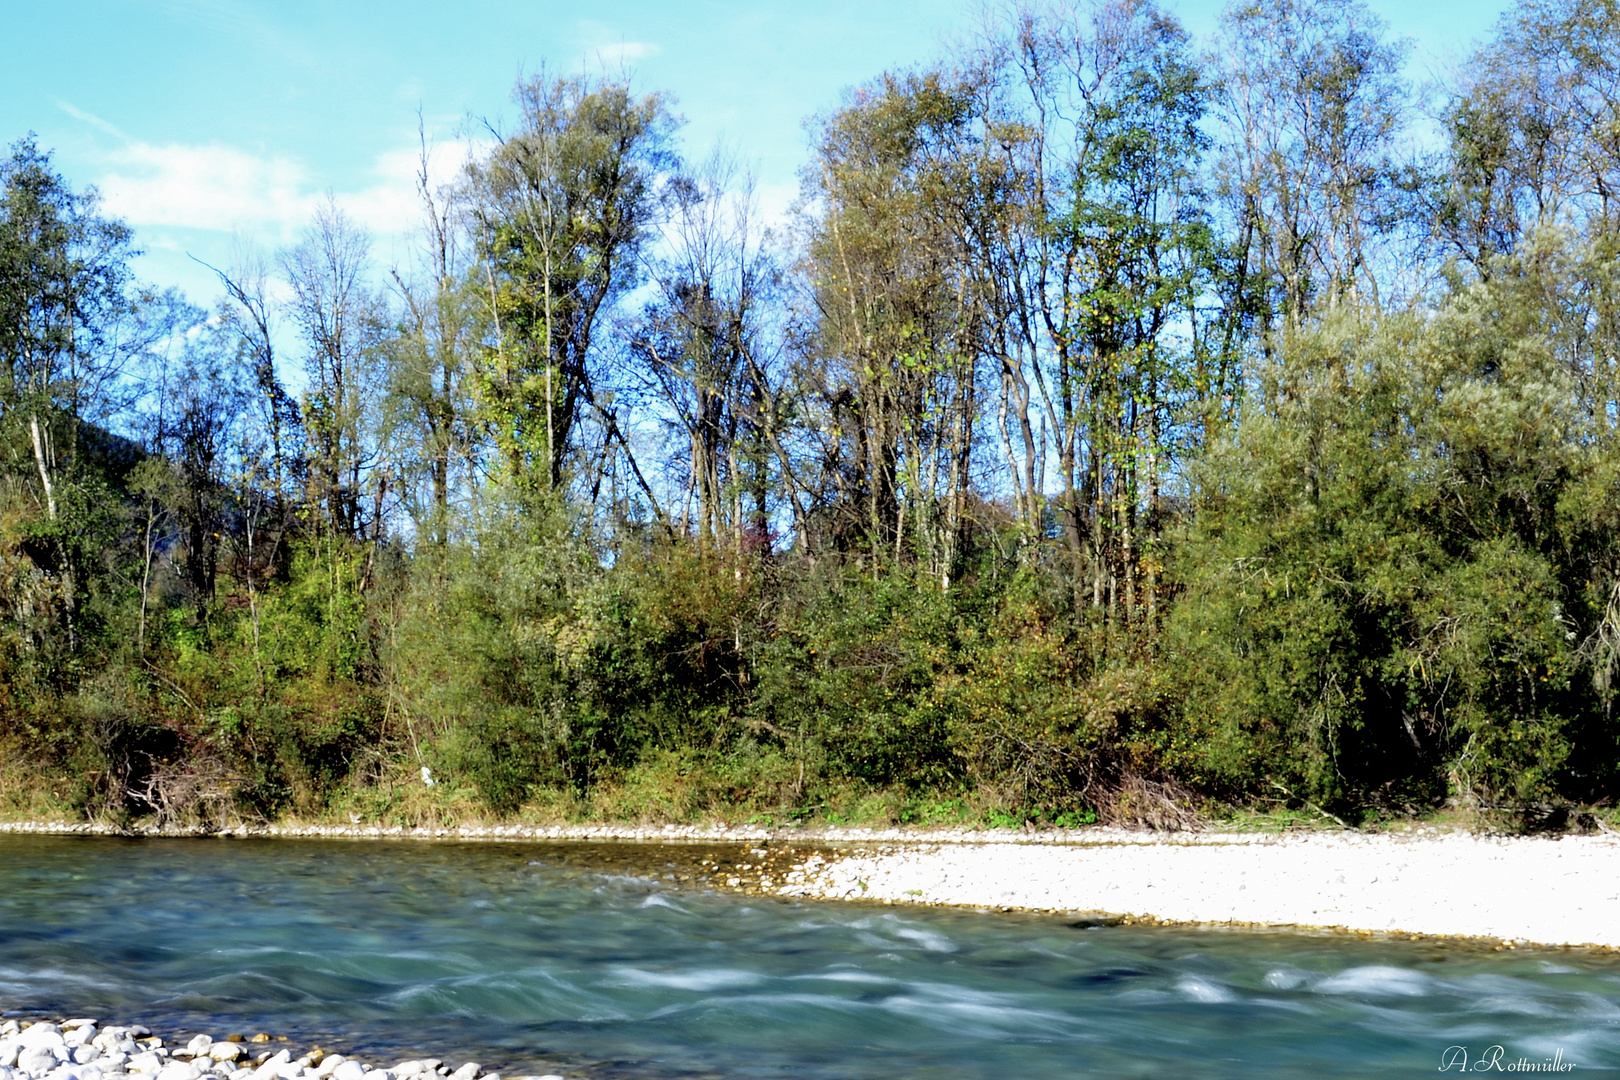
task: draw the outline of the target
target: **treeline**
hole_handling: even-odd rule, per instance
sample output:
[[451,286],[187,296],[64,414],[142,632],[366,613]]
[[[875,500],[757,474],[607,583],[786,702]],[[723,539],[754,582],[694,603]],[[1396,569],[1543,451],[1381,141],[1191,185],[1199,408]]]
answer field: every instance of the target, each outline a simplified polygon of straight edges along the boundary
[[1523,3],[1441,88],[1406,81],[1407,48],[1356,0],[1266,0],[1229,7],[1207,43],[1144,0],[1005,8],[968,45],[924,68],[880,75],[816,120],[800,198],[785,226],[766,227],[746,170],[724,151],[684,160],[672,101],[610,77],[537,75],[515,89],[516,117],[441,187],[423,143],[420,246],[409,265],[378,266],[363,232],[329,203],[291,249],[218,268],[222,298],[208,311],[132,279],[132,233],[63,179],[30,137],[0,165],[0,795],[13,810],[202,821],[295,813],[419,821],[477,813],[575,817],[1184,822],[1213,808],[1284,806],[1351,820],[1458,805],[1539,814],[1608,803],[1620,778],[1613,705],[1620,654],[1620,10],[1615,0]]

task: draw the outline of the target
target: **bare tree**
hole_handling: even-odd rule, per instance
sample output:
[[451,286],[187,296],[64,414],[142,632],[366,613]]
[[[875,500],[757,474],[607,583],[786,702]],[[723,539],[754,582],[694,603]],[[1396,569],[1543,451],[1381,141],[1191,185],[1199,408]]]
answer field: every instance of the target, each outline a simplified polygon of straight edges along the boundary
[[283,256],[282,265],[292,294],[288,310],[306,345],[306,387],[302,410],[308,450],[310,502],[323,513],[322,525],[336,538],[362,538],[370,527],[381,527],[375,511],[368,521],[365,510],[366,481],[378,457],[374,431],[380,385],[378,347],[382,326],[378,301],[365,282],[370,240],[330,199],[318,209],[301,242]]
[[[678,427],[687,450],[680,465],[697,500],[696,534],[705,546],[724,540],[740,554],[752,535],[754,544],[768,544],[773,483],[772,464],[780,452],[780,396],[769,369],[768,323],[778,272],[759,224],[751,177],[741,174],[733,158],[718,148],[692,176],[673,183],[667,197],[672,204],[667,256],[654,265],[659,294],[636,325],[631,346],[659,401]],[[795,492],[788,491],[797,519],[802,517]]]
[[447,542],[451,511],[451,494],[458,472],[470,479],[478,442],[469,383],[488,337],[489,324],[480,298],[483,290],[465,233],[456,189],[433,184],[429,146],[423,132],[416,180],[423,211],[421,263],[412,275],[395,268],[391,274],[405,320],[387,345],[391,409],[396,430],[393,440],[402,478],[425,474],[428,489],[425,501],[408,492],[419,533],[441,546]]
[[1224,127],[1219,186],[1240,237],[1242,267],[1265,291],[1266,330],[1274,312],[1283,326],[1294,327],[1318,310],[1343,300],[1379,304],[1399,249],[1386,242],[1398,237],[1395,182],[1401,166],[1395,153],[1410,111],[1408,90],[1401,78],[1406,43],[1389,41],[1384,23],[1359,0],[1257,0],[1229,8],[1223,15],[1213,56],[1220,75],[1219,116]]

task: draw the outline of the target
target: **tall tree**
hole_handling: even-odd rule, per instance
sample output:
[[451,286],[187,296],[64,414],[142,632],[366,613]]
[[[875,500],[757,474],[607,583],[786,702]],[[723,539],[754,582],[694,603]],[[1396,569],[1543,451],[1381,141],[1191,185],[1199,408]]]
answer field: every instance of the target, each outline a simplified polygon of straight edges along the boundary
[[95,192],[76,193],[53,170],[50,158],[30,137],[15,144],[0,165],[0,432],[13,449],[12,461],[29,463],[15,476],[34,504],[30,552],[41,571],[63,580],[69,642],[76,632],[75,611],[89,588],[97,529],[91,525],[109,508],[96,494],[103,479],[86,451],[111,448],[104,425],[131,400],[137,383],[124,377],[150,348],[176,328],[177,298],[142,293],[135,288],[129,266],[133,251],[127,226],[99,215]]
[[645,310],[631,346],[655,393],[678,426],[686,451],[682,465],[688,491],[696,500],[695,530],[702,544],[726,543],[740,553],[748,533],[763,543],[768,537],[773,490],[772,457],[780,436],[779,395],[770,373],[767,332],[777,273],[760,228],[750,178],[740,176],[733,160],[718,149],[693,176],[670,185],[672,208],[668,251],[654,266],[659,295]]
[[431,179],[429,151],[424,137],[416,180],[423,211],[422,259],[413,276],[395,268],[392,276],[402,308],[402,323],[387,347],[391,409],[398,423],[394,439],[401,465],[401,481],[422,477],[428,485],[425,499],[408,488],[404,493],[419,533],[441,547],[447,542],[451,523],[451,494],[458,472],[469,473],[477,450],[469,383],[478,351],[487,344],[488,321],[479,302],[481,291],[453,189],[436,188]]
[[1486,277],[1492,272],[1491,259],[1513,252],[1535,228],[1562,225],[1596,236],[1620,229],[1620,58],[1620,5],[1613,0],[1577,3],[1566,0],[1541,0],[1520,5],[1503,17],[1495,36],[1472,57],[1443,115],[1449,140],[1448,168],[1437,208],[1437,229],[1450,251]]
[[1137,609],[1155,607],[1161,484],[1183,438],[1175,426],[1189,399],[1216,400],[1234,388],[1227,348],[1209,329],[1228,313],[1207,311],[1220,254],[1209,217],[1200,166],[1210,142],[1202,129],[1211,89],[1179,24],[1148,2],[1122,0],[1049,11],[1021,11],[1005,49],[1011,87],[1007,107],[1030,137],[1022,149],[1008,141],[1030,209],[1026,236],[1020,239],[1024,312],[1014,325],[1027,339],[1028,370],[1047,432],[1059,474],[1058,523],[1069,548],[1079,556],[1085,602],[1132,618]]
[[[369,253],[369,238],[330,200],[319,208],[299,244],[283,256],[283,268],[291,290],[290,313],[307,347],[303,424],[308,442],[311,509],[322,514],[322,524],[334,537],[361,538],[369,528],[380,528],[380,507],[374,506],[368,518],[364,504],[371,471],[379,456],[374,432],[380,386],[378,345],[383,325],[379,302],[366,281]],[[380,503],[381,489],[371,492]]]
[[478,376],[483,404],[510,479],[526,487],[551,491],[563,483],[580,422],[593,403],[593,357],[601,322],[641,279],[641,256],[659,214],[658,183],[676,162],[669,144],[677,121],[661,95],[635,96],[626,82],[583,77],[554,79],[543,73],[518,85],[514,95],[521,114],[517,131],[501,135],[495,152],[472,168],[472,199],[486,271],[495,343]]
[[0,207],[0,355],[5,359],[0,390],[0,416],[25,426],[43,506],[50,521],[59,518],[58,488],[63,471],[70,467],[80,421],[104,418],[138,341],[123,335],[137,309],[129,271],[130,231],[121,223],[98,216],[94,193],[75,194],[52,169],[49,155],[28,138],[14,145],[0,169],[4,203]]
[[818,369],[812,377],[823,403],[824,458],[834,463],[845,530],[857,537],[878,565],[919,557],[930,574],[948,583],[954,568],[979,414],[986,311],[983,282],[975,267],[976,248],[998,232],[980,217],[1004,207],[1005,172],[987,150],[975,72],[926,71],[920,74],[884,77],[863,88],[822,124],[808,183],[819,204],[806,251],[817,326]]
[[1398,143],[1409,113],[1408,91],[1400,75],[1407,45],[1389,40],[1384,23],[1359,0],[1256,0],[1227,8],[1215,43],[1220,72],[1219,115],[1224,127],[1220,180],[1238,236],[1244,277],[1262,289],[1263,328],[1296,327],[1315,312],[1344,300],[1377,304],[1390,297],[1405,249],[1389,242],[1399,237]]

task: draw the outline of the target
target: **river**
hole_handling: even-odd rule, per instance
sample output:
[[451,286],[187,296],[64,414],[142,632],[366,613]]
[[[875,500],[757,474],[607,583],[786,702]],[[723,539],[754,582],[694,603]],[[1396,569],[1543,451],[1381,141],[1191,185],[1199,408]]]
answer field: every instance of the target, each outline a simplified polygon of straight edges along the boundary
[[796,1078],[974,1080],[1087,1077],[1305,1078],[1434,1075],[1449,1047],[1466,1047],[1470,1066],[1499,1046],[1498,1065],[1559,1059],[1583,1075],[1620,1074],[1620,957],[1594,951],[1541,949],[1496,952],[1474,943],[1359,939],[1350,935],[1112,926],[1081,918],[766,899],[710,890],[677,880],[708,849],[655,845],[163,839],[0,836],[0,1009],[146,1023],[162,1034],[268,1032],[381,1062],[429,1054],[455,1064],[471,1059],[511,1075],[551,1071],[596,1078]]

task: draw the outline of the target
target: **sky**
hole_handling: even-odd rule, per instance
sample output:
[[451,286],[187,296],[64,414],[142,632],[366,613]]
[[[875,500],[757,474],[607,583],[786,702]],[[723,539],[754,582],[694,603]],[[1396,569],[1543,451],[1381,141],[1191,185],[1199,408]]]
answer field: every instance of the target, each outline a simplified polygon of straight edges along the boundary
[[[210,304],[219,290],[205,263],[226,266],[243,240],[269,253],[294,242],[319,201],[329,195],[372,234],[380,263],[403,262],[413,219],[419,114],[440,172],[454,170],[461,141],[513,117],[508,94],[518,78],[539,72],[628,71],[636,88],[673,94],[687,154],[699,159],[721,139],[755,172],[763,208],[779,213],[792,200],[808,149],[805,120],[838,105],[841,92],[886,70],[915,65],[972,36],[981,19],[979,0],[681,0],[594,0],[590,3],[518,0],[0,0],[0,143],[34,132],[73,186],[96,185],[108,212],[134,226],[141,255],[136,272],[155,285],[180,287],[196,302]],[[1488,34],[1506,0],[1370,0],[1396,35],[1413,40],[1411,75],[1421,79],[1462,57],[1470,45]],[[1221,0],[1165,3],[1196,36],[1213,30]]]

